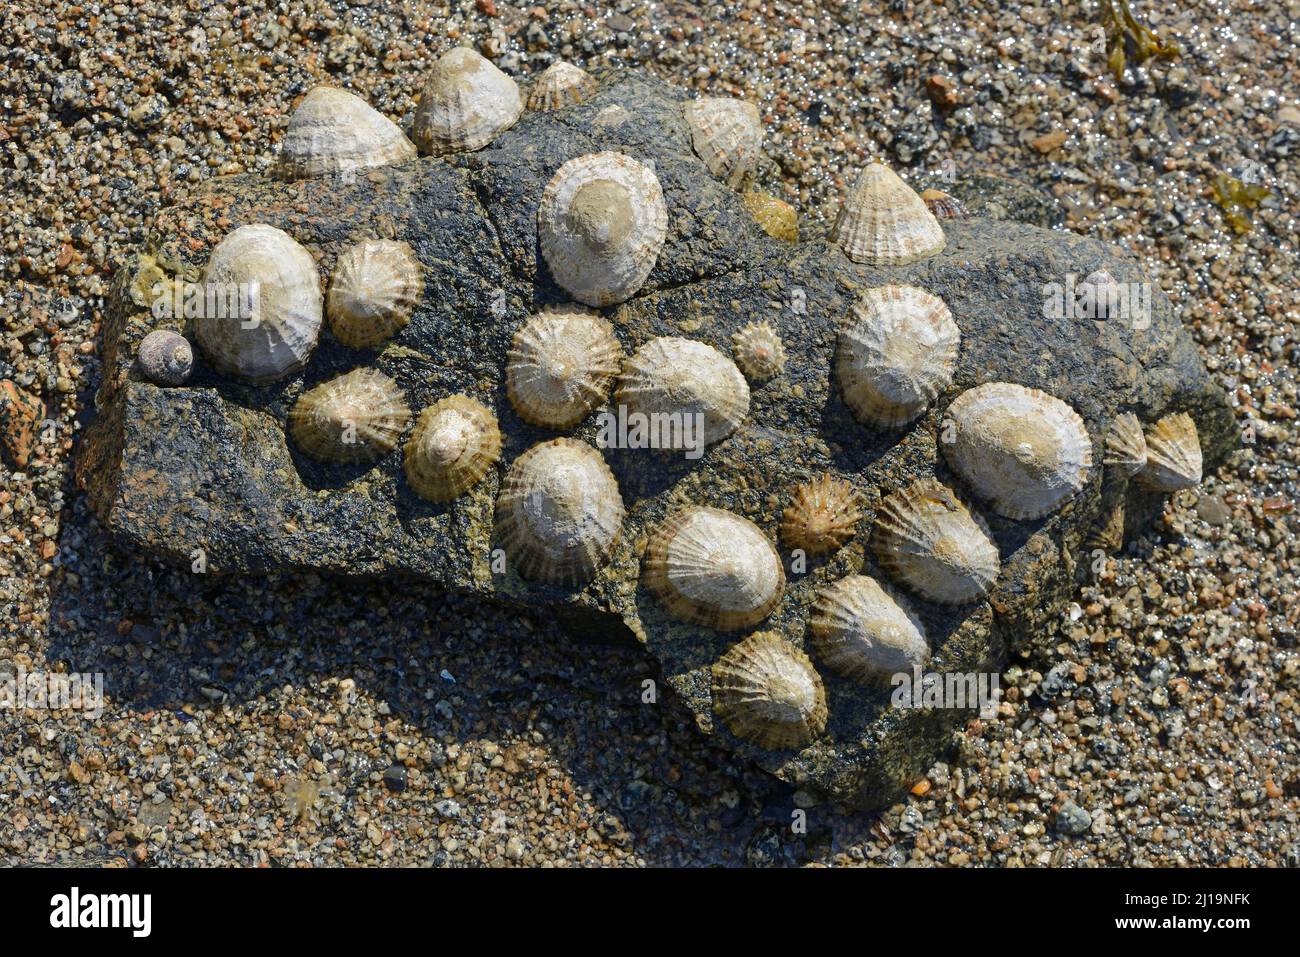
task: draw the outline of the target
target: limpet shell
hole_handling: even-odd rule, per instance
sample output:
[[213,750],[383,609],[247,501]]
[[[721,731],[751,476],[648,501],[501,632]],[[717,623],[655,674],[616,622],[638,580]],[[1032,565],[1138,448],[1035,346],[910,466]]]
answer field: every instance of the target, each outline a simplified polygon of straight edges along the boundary
[[1093,460],[1091,439],[1081,418],[1066,402],[1039,390],[1004,382],[983,384],[962,393],[950,405],[946,414],[953,427],[940,444],[951,466],[997,514],[1014,519],[1034,519],[1048,515],[1084,486]]
[[552,64],[536,79],[529,93],[527,104],[528,108],[535,111],[552,111],[583,102],[597,91],[597,82],[584,70],[566,61],[558,60]]
[[596,448],[574,439],[561,438],[534,445],[515,460],[506,474],[496,505],[495,532],[509,560],[520,576],[537,581],[569,587],[585,585],[607,561],[620,537],[625,508],[616,480]]
[[765,192],[750,190],[742,196],[746,207],[762,230],[771,237],[788,242],[798,242],[798,215],[794,207],[780,199]]
[[1120,473],[1126,476],[1134,475],[1143,469],[1147,462],[1147,446],[1142,424],[1133,412],[1125,412],[1116,417],[1106,435],[1103,462],[1106,466],[1112,466]]
[[725,632],[750,627],[767,617],[778,605],[784,593],[785,578],[780,559],[772,543],[754,523],[734,513],[712,507],[692,506],[670,515],[651,535],[645,556],[642,581],[674,618]]
[[495,415],[483,404],[466,395],[453,395],[439,400],[422,411],[404,447],[404,468],[409,484],[420,495],[434,503],[454,500],[479,482],[500,458],[502,440]]
[[1196,423],[1186,412],[1163,416],[1146,431],[1147,461],[1145,467],[1136,476],[1139,483],[1151,489],[1162,492],[1172,492],[1197,486],[1202,479],[1203,457]]
[[678,337],[659,337],[648,342],[626,361],[616,392],[616,401],[633,413],[669,415],[701,414],[703,418],[703,443],[708,446],[727,437],[742,423],[748,414],[750,399],[749,386],[735,363],[707,344]]
[[705,97],[686,104],[685,112],[694,150],[713,174],[734,189],[740,189],[753,173],[762,151],[762,128],[758,110],[754,104],[740,99],[727,97]]
[[620,370],[622,351],[609,322],[594,312],[573,308],[546,311],[532,317],[514,336],[507,363],[507,390],[511,403],[524,421],[548,428],[567,429],[576,425],[592,411],[607,400],[612,382]]
[[803,550],[808,556],[817,556],[837,550],[852,538],[862,516],[861,505],[863,496],[848,482],[825,473],[817,478],[799,485],[793,492],[790,505],[784,510],[780,530],[782,542],[789,548]]
[[395,448],[410,418],[410,411],[401,388],[389,377],[373,369],[360,368],[323,383],[301,395],[288,416],[288,432],[302,452],[320,461],[342,463],[372,462]]
[[256,384],[268,384],[304,366],[318,340],[322,319],[322,299],[319,276],[312,255],[285,232],[266,224],[243,225],[226,236],[212,251],[204,275],[205,287],[233,292],[226,300],[239,299],[241,314],[235,317],[207,313],[195,318],[193,327],[196,341],[218,373]]
[[946,192],[936,189],[927,189],[921,192],[920,196],[926,207],[938,220],[963,220],[969,217],[967,210],[961,202]]
[[329,86],[316,86],[305,96],[291,116],[283,140],[278,161],[273,168],[274,175],[286,179],[311,178],[406,162],[416,158],[416,149],[397,125],[354,94]]
[[1076,288],[1076,296],[1078,309],[1083,316],[1094,319],[1104,320],[1119,312],[1123,301],[1123,292],[1119,283],[1106,269],[1099,269],[1087,275]]
[[757,384],[767,381],[781,373],[785,364],[785,351],[780,336],[769,322],[749,323],[732,335],[734,360],[748,380]]
[[998,550],[982,517],[968,510],[951,490],[935,479],[920,479],[883,500],[878,511],[872,545],[879,563],[892,577],[927,599],[943,605],[958,605],[982,599],[992,588],[1001,567]]
[[538,226],[541,251],[555,281],[575,299],[589,306],[601,307],[625,301],[642,286],[655,265],[667,233],[667,211],[659,182],[652,169],[619,152],[602,152],[578,157],[563,164],[545,187],[538,209]]
[[457,47],[444,54],[433,66],[416,109],[412,129],[412,138],[422,154],[439,155],[480,150],[499,134],[514,125],[524,110],[517,83],[474,50],[466,47]]
[[853,574],[819,590],[812,611],[809,627],[810,638],[818,656],[833,671],[856,682],[887,683],[892,675],[924,665],[929,656],[929,647],[921,624],[904,600],[884,588],[872,577]]
[[913,421],[951,382],[961,334],[942,299],[914,286],[889,285],[865,290],[853,304],[846,323],[839,335],[835,370],[847,405],[858,420],[882,428],[892,428]]
[[940,252],[946,243],[938,221],[915,191],[885,165],[875,162],[865,168],[846,200],[832,232],[832,238],[852,261],[869,265],[903,265],[921,260]]
[[711,668],[713,709],[735,736],[770,750],[802,748],[824,731],[828,713],[824,685],[807,655],[775,632],[758,632],[733,645]]
[[404,328],[423,293],[422,268],[408,244],[391,240],[365,240],[350,247],[340,256],[333,274],[326,304],[326,311],[332,333],[342,344],[351,348],[370,348],[378,345]]
[[146,379],[158,385],[173,387],[183,385],[192,375],[194,364],[193,352],[189,342],[185,337],[171,330],[154,330],[145,336],[138,347],[137,362],[140,371]]

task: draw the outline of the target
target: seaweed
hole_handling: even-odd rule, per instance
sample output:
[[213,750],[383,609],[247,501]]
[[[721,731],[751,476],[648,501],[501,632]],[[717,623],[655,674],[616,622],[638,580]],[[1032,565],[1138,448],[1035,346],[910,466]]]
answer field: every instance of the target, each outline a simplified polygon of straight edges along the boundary
[[1130,56],[1135,66],[1143,63],[1152,58],[1167,60],[1177,59],[1182,53],[1175,41],[1163,39],[1148,27],[1138,21],[1130,10],[1128,0],[1099,0],[1102,23],[1105,31],[1108,65],[1117,82],[1121,82]]
[[1226,219],[1234,232],[1239,235],[1247,233],[1252,229],[1252,222],[1246,211],[1257,208],[1262,202],[1271,196],[1271,192],[1267,187],[1254,183],[1246,183],[1225,173],[1217,173],[1211,184],[1215,200],[1223,211]]

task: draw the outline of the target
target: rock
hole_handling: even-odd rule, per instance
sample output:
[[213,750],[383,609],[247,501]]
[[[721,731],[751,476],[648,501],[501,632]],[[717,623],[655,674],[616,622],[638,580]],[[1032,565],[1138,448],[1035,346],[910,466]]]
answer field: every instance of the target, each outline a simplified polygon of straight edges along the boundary
[[[892,707],[888,688],[867,688],[820,669],[830,711],[825,732],[800,751],[770,752],[737,738],[713,715],[709,666],[742,636],[678,622],[638,582],[648,535],[670,511],[694,503],[728,509],[754,522],[773,541],[792,487],[825,470],[852,482],[863,494],[860,533],[839,551],[802,566],[782,550],[787,582],[783,601],[762,625],[801,645],[816,590],[852,572],[883,576],[866,544],[880,498],[932,474],[961,488],[937,450],[946,408],[958,392],[999,379],[1046,390],[1080,413],[1096,449],[1115,414],[1131,409],[1146,423],[1172,411],[1187,411],[1197,423],[1209,469],[1237,442],[1232,412],[1160,289],[1152,286],[1149,325],[1061,317],[1047,306],[1055,286],[1104,268],[1123,283],[1146,283],[1137,261],[1092,239],[1010,220],[1052,215],[1038,194],[1001,177],[943,187],[956,195],[996,195],[1005,219],[945,220],[947,246],[939,255],[905,267],[856,266],[823,239],[790,244],[764,235],[739,196],[712,178],[693,152],[681,109],[686,93],[636,74],[608,75],[590,101],[553,113],[529,113],[487,148],[447,159],[423,158],[348,181],[277,182],[254,175],[223,177],[161,214],[143,249],[120,269],[107,314],[99,408],[78,460],[78,479],[100,517],[122,542],[191,567],[200,550],[208,573],[262,574],[301,571],[421,580],[554,616],[575,634],[638,641],[706,735],[797,787],[862,807],[886,804],[925,775],[970,710]],[[753,321],[772,323],[787,347],[783,374],[752,389],[748,416],[737,430],[696,459],[639,449],[605,450],[628,514],[608,563],[583,587],[536,584],[494,561],[493,512],[502,474],[527,449],[558,434],[521,422],[507,397],[503,370],[512,335],[537,309],[568,301],[539,258],[535,214],[541,190],[563,161],[611,148],[653,165],[669,209],[667,240],[644,286],[627,302],[604,310],[626,354],[656,335],[694,337],[730,356],[732,333]],[[137,345],[153,326],[145,291],[158,281],[198,275],[214,245],[231,229],[257,220],[284,229],[314,254],[324,279],[355,236],[379,234],[408,242],[425,268],[426,295],[404,329],[376,352],[350,351],[326,334],[303,371],[258,388],[222,379],[198,355],[194,375],[184,387],[162,389],[142,380],[133,362]],[[477,485],[452,503],[430,504],[408,487],[398,450],[373,465],[329,465],[306,459],[284,437],[285,418],[304,390],[358,366],[376,367],[401,385],[413,413],[450,393],[465,392],[494,410],[502,433],[501,462]],[[1073,501],[1041,520],[1017,523],[983,510],[1003,566],[989,600],[957,608],[914,602],[934,648],[930,670],[997,673],[1011,648],[1052,625],[1071,591],[1083,540],[1101,509],[1104,470],[1097,467]],[[953,383],[911,426],[885,433],[857,424],[842,400],[832,372],[836,329],[861,289],[886,282],[916,283],[945,300],[963,335]],[[1164,506],[1162,497],[1122,483],[1109,493],[1125,500],[1129,525],[1136,529]],[[594,444],[601,426],[591,415],[570,436]],[[449,722],[452,708],[444,699],[434,711]],[[436,806],[442,815],[460,813],[450,800]]]
[[1054,151],[1064,144],[1068,134],[1065,130],[1059,129],[1034,138],[1030,145],[1039,152],[1045,155]]
[[46,415],[45,403],[18,387],[13,381],[4,380],[0,382],[0,445],[10,463],[18,469],[26,468],[30,461],[39,437],[40,426]]
[[383,772],[383,782],[390,791],[399,792],[406,790],[408,773],[405,766],[398,764],[392,764]]
[[1211,495],[1202,495],[1198,497],[1196,507],[1197,515],[1204,521],[1211,525],[1219,526],[1227,524],[1231,521],[1231,511],[1223,499],[1222,493]]
[[1067,801],[1058,812],[1056,819],[1056,828],[1058,832],[1072,836],[1077,836],[1085,833],[1090,829],[1092,822],[1091,814],[1072,801]]

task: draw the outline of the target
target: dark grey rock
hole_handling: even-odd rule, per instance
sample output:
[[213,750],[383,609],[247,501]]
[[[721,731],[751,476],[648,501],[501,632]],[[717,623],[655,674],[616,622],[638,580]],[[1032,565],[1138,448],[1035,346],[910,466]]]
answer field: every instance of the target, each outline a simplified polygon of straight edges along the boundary
[[1067,801],[1058,812],[1056,819],[1056,828],[1058,832],[1071,836],[1077,836],[1085,833],[1091,828],[1092,822],[1091,816],[1088,812],[1072,801]]

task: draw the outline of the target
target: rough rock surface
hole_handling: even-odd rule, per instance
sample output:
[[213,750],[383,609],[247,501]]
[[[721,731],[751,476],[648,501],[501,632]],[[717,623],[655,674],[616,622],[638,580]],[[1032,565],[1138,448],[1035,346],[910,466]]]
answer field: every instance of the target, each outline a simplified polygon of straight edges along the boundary
[[[1007,380],[1043,389],[1069,402],[1086,421],[1100,462],[1101,438],[1116,413],[1132,409],[1145,423],[1171,411],[1188,411],[1198,424],[1209,467],[1236,441],[1230,410],[1158,288],[1149,325],[1047,316],[1044,288],[1106,267],[1120,282],[1144,281],[1138,263],[1097,241],[1006,220],[945,221],[948,244],[942,254],[901,269],[858,267],[821,239],[788,246],[760,233],[738,195],[714,180],[693,153],[680,109],[686,94],[642,77],[606,79],[594,100],[554,114],[529,114],[482,152],[376,170],[349,180],[279,183],[252,176],[223,178],[160,217],[152,240],[118,277],[105,344],[105,378],[78,471],[97,513],[122,540],[214,574],[307,568],[344,575],[416,578],[553,613],[577,631],[639,639],[704,731],[785,779],[864,806],[882,803],[918,778],[969,711],[892,709],[887,691],[867,690],[823,671],[830,713],[826,734],[803,751],[771,753],[735,738],[712,716],[708,667],[737,637],[675,623],[637,582],[648,533],[669,510],[691,503],[715,505],[749,517],[773,537],[792,485],[826,469],[849,479],[867,496],[859,535],[843,549],[795,574],[789,565],[786,597],[767,624],[802,646],[813,593],[826,582],[860,570],[884,578],[865,543],[881,496],[932,473],[965,493],[936,450],[944,409],[959,391],[986,381]],[[522,423],[506,398],[503,369],[510,336],[538,307],[567,301],[538,259],[534,210],[545,182],[566,159],[605,148],[654,163],[669,209],[668,240],[646,284],[632,300],[606,311],[626,352],[658,334],[694,337],[730,354],[731,332],[752,321],[767,320],[779,330],[789,355],[783,374],[754,390],[749,421],[698,460],[645,450],[606,451],[628,509],[622,542],[594,582],[578,591],[534,584],[492,568],[492,509],[503,469],[529,446],[557,434]],[[304,371],[260,389],[223,380],[201,364],[187,387],[165,390],[142,381],[132,365],[137,344],[153,327],[185,328],[182,320],[159,322],[148,310],[155,282],[197,278],[211,249],[230,229],[258,221],[285,229],[316,256],[324,279],[349,243],[372,235],[407,240],[426,268],[426,295],[409,325],[380,351],[347,350],[326,332]],[[362,364],[396,378],[416,410],[451,392],[467,392],[496,410],[505,440],[501,467],[450,505],[431,505],[408,488],[397,451],[373,466],[320,464],[302,456],[283,436],[287,412],[305,388]],[[963,335],[954,385],[912,427],[881,433],[854,421],[832,380],[835,331],[858,289],[888,281],[918,284],[945,299]],[[989,602],[953,609],[915,602],[936,651],[930,668],[965,672],[998,669],[1008,647],[1047,623],[1069,593],[1086,537],[1103,507],[1103,470],[1098,467],[1078,498],[1040,522],[1004,521],[983,508],[1003,557],[1003,570]],[[1149,519],[1162,500],[1137,489],[1108,485],[1104,499],[1126,498],[1129,525]],[[591,417],[572,434],[593,442],[598,428]]]

